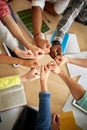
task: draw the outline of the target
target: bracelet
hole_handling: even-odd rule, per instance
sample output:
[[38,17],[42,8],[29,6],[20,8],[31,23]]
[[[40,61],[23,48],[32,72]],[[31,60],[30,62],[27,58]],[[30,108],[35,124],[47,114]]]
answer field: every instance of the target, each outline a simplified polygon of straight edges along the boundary
[[40,33],[36,33],[35,35],[34,33],[34,38],[37,38],[35,37],[42,35]]

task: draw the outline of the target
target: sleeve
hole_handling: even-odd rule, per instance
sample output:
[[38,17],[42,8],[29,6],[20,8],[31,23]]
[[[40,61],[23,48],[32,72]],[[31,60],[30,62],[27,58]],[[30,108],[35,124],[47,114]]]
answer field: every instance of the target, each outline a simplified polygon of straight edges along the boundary
[[50,93],[49,92],[45,93],[46,92],[43,92],[39,93],[39,111],[37,117],[36,123],[35,130],[50,130],[51,128],[51,118],[50,105]]
[[67,7],[70,1],[70,0],[63,1],[59,0],[58,1],[54,3],[54,9],[57,14],[62,14]]
[[18,42],[16,38],[14,38],[10,32],[7,28],[7,27],[3,25],[1,21],[0,22],[0,38],[4,43],[5,41],[5,43],[8,47],[10,49],[13,51],[14,48],[18,46]]
[[87,91],[86,91],[82,98],[77,101],[78,104],[83,108],[87,110]]
[[15,85],[20,85],[20,81],[21,83],[20,78],[19,76],[11,76],[9,77],[0,78],[0,89],[5,89],[11,87]]
[[47,0],[32,0],[32,6],[39,6],[43,11],[43,9],[45,5],[45,1]]
[[52,40],[52,45],[58,44],[62,44],[65,34],[66,33],[67,33],[73,22],[78,15],[82,8],[83,8],[84,2],[85,1],[80,0],[76,1],[78,0],[73,0],[71,4],[69,5],[71,6],[68,6],[64,13],[62,18],[57,25],[57,30],[56,37],[55,35],[53,42]]
[[6,15],[11,13],[7,3],[5,0],[0,0],[0,19],[1,19]]

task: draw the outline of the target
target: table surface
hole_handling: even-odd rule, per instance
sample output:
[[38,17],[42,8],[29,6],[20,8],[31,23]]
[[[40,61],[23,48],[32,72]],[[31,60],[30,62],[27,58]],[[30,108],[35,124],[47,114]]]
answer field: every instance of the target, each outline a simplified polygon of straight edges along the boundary
[[[48,81],[48,88],[51,93],[51,110],[52,112],[56,112],[60,113],[62,112],[62,108],[68,97],[70,93],[70,92],[66,84],[57,76],[51,73],[50,74]],[[40,85],[39,80],[37,80],[32,82],[26,81],[28,82],[24,83],[26,96],[28,105],[36,106],[37,108],[38,104],[38,94],[40,91]],[[87,49],[87,27],[83,25],[76,22],[74,22],[69,30],[69,33],[75,33],[77,36],[78,41],[80,48],[81,51],[86,51]],[[17,68],[15,68],[11,65],[4,64],[0,64],[0,77],[2,77],[14,75],[19,74],[23,74],[27,72],[29,68],[28,68],[21,66]],[[10,3],[10,4],[15,14],[16,14],[17,11],[23,10],[28,8],[31,7],[31,3],[26,0],[22,0],[22,3],[21,0],[15,0],[11,2]],[[47,17],[48,17],[51,22],[52,23],[47,23],[47,22],[44,16],[43,17],[43,18],[50,28],[52,30],[48,33],[50,33],[55,29],[58,22],[61,17],[61,16],[54,17],[54,16],[47,14],[49,13],[44,12]],[[39,59],[39,63],[41,64],[45,64],[52,60],[50,56],[49,55],[45,55],[43,58]],[[33,44],[34,42],[33,40],[20,24],[18,24],[25,36],[27,40]],[[68,71],[66,65],[63,65],[62,67],[68,75]],[[6,53],[5,52],[3,49],[2,44],[0,41],[0,51],[1,49],[2,53]],[[77,80],[76,76],[75,79],[76,80]]]

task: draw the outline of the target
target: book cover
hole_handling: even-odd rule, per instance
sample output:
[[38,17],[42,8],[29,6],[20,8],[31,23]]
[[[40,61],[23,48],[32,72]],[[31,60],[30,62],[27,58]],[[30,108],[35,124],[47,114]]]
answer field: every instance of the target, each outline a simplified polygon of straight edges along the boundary
[[[32,9],[25,9],[27,10],[23,10],[16,13],[19,15],[16,16],[22,24],[23,25],[26,30],[27,28],[27,30],[32,37],[33,37],[33,33],[32,22]],[[42,20],[42,25],[41,32],[44,33],[45,33],[50,30],[50,29],[47,24],[43,21]]]

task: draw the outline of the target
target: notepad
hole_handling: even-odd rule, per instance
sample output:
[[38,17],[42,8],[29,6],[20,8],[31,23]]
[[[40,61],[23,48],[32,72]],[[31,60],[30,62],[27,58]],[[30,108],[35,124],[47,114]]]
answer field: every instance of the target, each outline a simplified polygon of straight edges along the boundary
[[[62,45],[62,54],[65,54],[66,52],[66,51],[68,44],[69,35],[70,34],[66,33],[63,40]],[[52,40],[53,42],[55,35],[56,37],[57,30],[54,30],[54,31],[51,38],[50,42],[52,45]]]
[[26,105],[27,103],[25,94],[24,89],[24,88],[23,84],[19,84],[21,85],[16,85],[6,89],[0,90],[0,111],[3,111],[13,108],[20,106]]
[[[32,9],[25,9],[27,10],[18,11],[16,17],[23,26],[29,33],[31,37],[33,37],[33,33],[32,22]],[[48,32],[50,29],[44,20],[43,22],[42,20],[42,25],[41,32],[44,33]]]

